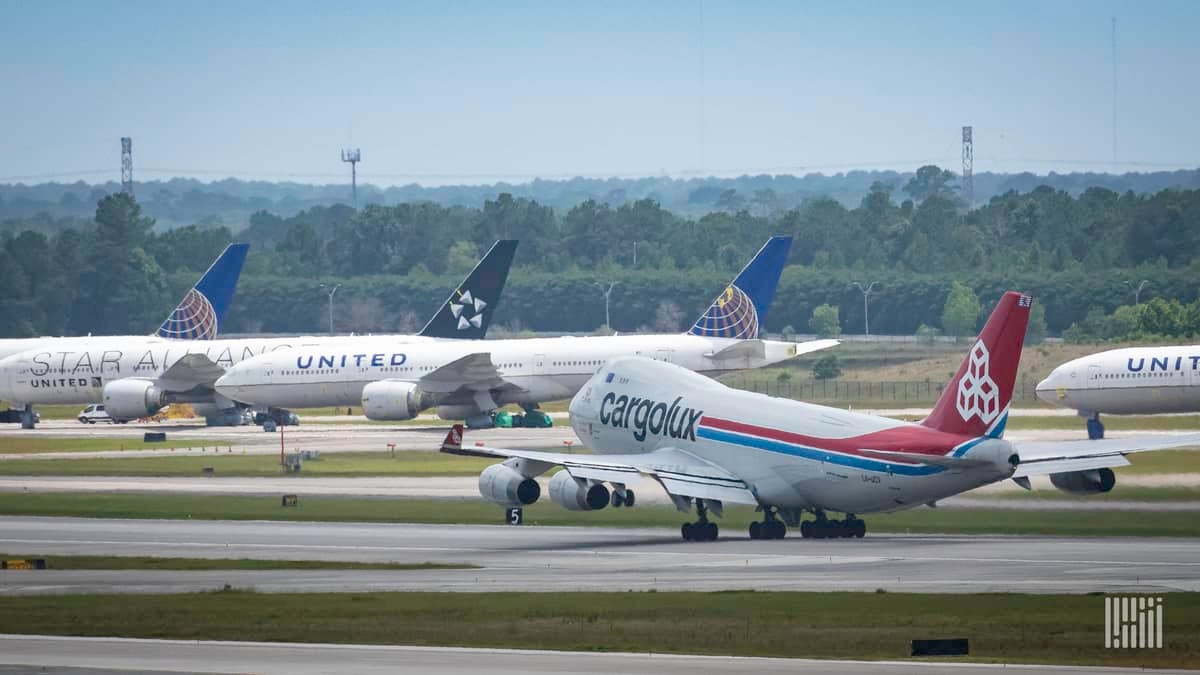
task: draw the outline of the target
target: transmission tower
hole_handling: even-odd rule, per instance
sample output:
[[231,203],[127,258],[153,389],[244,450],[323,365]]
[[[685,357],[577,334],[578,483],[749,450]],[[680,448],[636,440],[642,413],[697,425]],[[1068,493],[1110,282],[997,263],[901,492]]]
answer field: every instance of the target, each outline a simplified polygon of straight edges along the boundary
[[130,137],[121,137],[121,174],[122,192],[131,196],[134,194],[133,185],[132,141]]
[[347,149],[341,151],[341,161],[351,163],[352,173],[352,199],[354,206],[357,206],[356,171],[356,164],[361,160],[361,153],[359,149]]
[[962,189],[968,208],[972,206],[974,202],[973,157],[973,126],[962,126]]

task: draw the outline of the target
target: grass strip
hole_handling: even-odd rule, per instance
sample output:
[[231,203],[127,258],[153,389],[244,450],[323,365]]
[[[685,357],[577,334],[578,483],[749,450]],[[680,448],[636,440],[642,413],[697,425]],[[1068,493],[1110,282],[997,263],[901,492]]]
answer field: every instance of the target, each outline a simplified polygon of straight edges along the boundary
[[[390,522],[440,524],[503,524],[502,508],[476,500],[425,500],[306,497],[301,494],[298,507],[282,508],[278,497],[88,493],[0,493],[0,515],[33,515],[141,519],[196,519]],[[871,533],[937,533],[1084,536],[1200,536],[1200,520],[1194,512],[1084,511],[1065,510],[1027,511],[1004,509],[917,509],[889,514],[864,515]],[[525,509],[527,525],[650,527],[677,528],[688,517],[669,506],[642,506],[632,509],[607,509],[586,513],[572,513],[544,500]],[[730,506],[720,521],[724,537],[745,537],[750,521],[760,518],[749,506]]]
[[29,454],[49,452],[93,452],[176,448],[180,449],[197,447],[220,448],[220,452],[225,452],[230,443],[195,438],[179,439],[172,438],[165,442],[144,443],[140,438],[55,437],[38,437],[6,435],[0,438],[0,454]]
[[383,563],[340,561],[302,560],[186,558],[132,556],[96,556],[41,554],[24,553],[20,554],[0,553],[0,559],[6,560],[21,559],[28,560],[38,558],[46,560],[48,569],[65,570],[162,570],[185,571],[262,570],[419,570],[442,569],[478,569],[477,565],[465,564],[416,563]]
[[[229,453],[222,449],[209,455],[69,459],[12,459],[0,461],[0,475],[45,476],[200,476],[203,468],[212,468],[217,476],[244,477],[266,477],[283,475],[277,454],[243,455],[236,451]],[[385,452],[325,453],[320,460],[304,462],[301,474],[294,476],[301,482],[305,476],[330,477],[407,476],[476,476],[494,460],[458,456],[429,451],[398,451],[394,457]]]
[[971,661],[1108,666],[1193,667],[1200,664],[1200,593],[1164,594],[1166,648],[1135,650],[1103,649],[1103,597],[1094,595],[945,594],[748,592],[696,593],[476,593],[261,594],[235,590],[196,594],[0,597],[0,630],[7,633],[183,639],[427,645],[596,651],[657,652],[815,658],[904,659],[913,638],[965,637],[971,640]]

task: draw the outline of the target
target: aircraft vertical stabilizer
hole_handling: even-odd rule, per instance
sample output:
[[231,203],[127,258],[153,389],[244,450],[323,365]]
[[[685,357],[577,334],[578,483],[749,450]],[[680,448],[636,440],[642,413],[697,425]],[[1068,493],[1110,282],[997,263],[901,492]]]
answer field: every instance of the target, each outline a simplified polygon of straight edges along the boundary
[[1013,392],[1032,301],[1031,296],[1011,291],[1003,295],[968,354],[929,415],[921,424],[941,431],[963,435],[1000,437],[1003,433]]
[[501,296],[517,246],[517,240],[498,240],[420,332],[421,336],[440,338],[483,339]]
[[213,263],[194,287],[190,289],[156,332],[159,337],[196,340],[211,340],[217,337],[232,301],[249,246],[248,244],[230,244]]
[[714,301],[688,332],[698,336],[752,339],[758,338],[777,287],[792,241],[791,236],[774,236],[769,239],[735,279]]

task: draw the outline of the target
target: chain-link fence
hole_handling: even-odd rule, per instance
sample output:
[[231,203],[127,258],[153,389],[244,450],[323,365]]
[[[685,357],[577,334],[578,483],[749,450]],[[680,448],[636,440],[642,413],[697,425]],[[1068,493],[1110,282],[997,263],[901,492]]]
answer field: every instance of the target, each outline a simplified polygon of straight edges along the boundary
[[[725,384],[737,388],[775,396],[813,402],[855,402],[860,401],[905,404],[933,404],[940,396],[946,384],[927,381],[854,381],[826,380],[801,381],[764,379],[741,374],[721,378]],[[1026,378],[1019,378],[1014,390],[1013,400],[1035,402],[1036,381]]]

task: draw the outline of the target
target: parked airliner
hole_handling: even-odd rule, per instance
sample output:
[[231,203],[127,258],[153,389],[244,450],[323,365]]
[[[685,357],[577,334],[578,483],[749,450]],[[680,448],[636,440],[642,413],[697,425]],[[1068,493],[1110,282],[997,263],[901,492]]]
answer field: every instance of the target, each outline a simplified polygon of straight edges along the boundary
[[[479,487],[484,499],[510,508],[510,522],[519,522],[519,508],[538,501],[542,490],[535,477],[559,465],[564,468],[549,480],[550,500],[570,510],[585,511],[634,503],[629,484],[644,475],[658,481],[682,512],[697,511],[698,521],[681,526],[684,540],[715,541],[719,531],[708,515],[720,515],[727,502],[759,506],[765,517],[748,528],[751,539],[782,539],[788,526],[800,526],[802,537],[863,537],[867,529],[859,514],[907,509],[1010,478],[1029,489],[1029,476],[1048,474],[1059,489],[1082,494],[1109,491],[1116,482],[1111,467],[1128,464],[1125,453],[1200,443],[1200,436],[1063,442],[1009,442],[1003,438],[1031,301],[1028,295],[1006,292],[929,416],[918,424],[736,390],[671,364],[642,357],[624,357],[608,360],[570,402],[572,425],[581,442],[599,454],[570,454],[491,447],[463,442],[461,426],[455,425],[441,448],[445,452],[506,459],[481,473]],[[846,514],[840,521],[827,517],[831,511]],[[815,519],[801,521],[806,511]]]
[[[215,392],[213,385],[228,368],[258,355],[298,347],[337,344],[346,339],[336,336],[271,338],[224,339],[202,341],[128,336],[90,339],[81,345],[29,350],[0,360],[0,398],[22,405],[29,416],[28,428],[32,428],[34,404],[82,404],[102,400],[113,420],[122,421],[147,416],[172,403],[190,403],[211,424],[240,424],[245,408]],[[440,339],[465,338],[467,342],[484,336],[499,301],[518,242],[504,239],[496,243],[417,335],[388,337],[392,344],[436,342]]]
[[761,367],[836,344],[835,340],[819,340],[800,344],[758,339],[790,246],[790,237],[773,237],[687,332],[682,334],[512,339],[412,345],[398,345],[386,339],[348,339],[341,344],[271,353],[240,363],[216,381],[216,388],[224,397],[249,404],[279,408],[362,405],[366,417],[378,420],[406,420],[433,406],[443,419],[468,420],[472,425],[487,426],[495,409],[510,403],[533,408],[540,402],[570,398],[606,360],[618,355],[642,355],[707,374]]
[[1104,429],[1100,414],[1154,414],[1188,412],[1200,412],[1200,346],[1165,346],[1161,347],[1134,347],[1111,350],[1075,359],[1059,366],[1037,385],[1036,394],[1042,400],[1057,406],[1074,409],[1088,418],[1087,427],[1089,439],[1104,438]]
[[[196,284],[189,290],[153,335],[167,342],[215,340],[219,334],[232,301],[249,246],[245,244],[231,244],[226,247]],[[0,340],[0,363],[9,356],[39,350],[57,351],[66,350],[84,350],[100,341],[141,341],[147,336],[113,336],[102,338],[83,336],[79,337],[46,337]],[[31,405],[22,409],[0,411],[2,421],[20,421],[25,428],[33,428],[36,419]],[[13,401],[0,393],[1,399]]]

